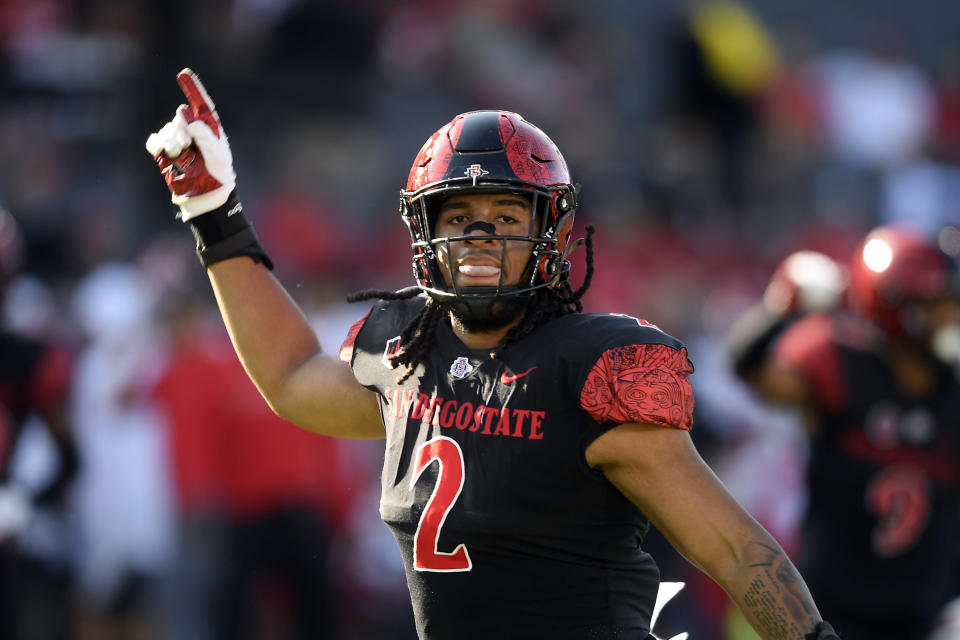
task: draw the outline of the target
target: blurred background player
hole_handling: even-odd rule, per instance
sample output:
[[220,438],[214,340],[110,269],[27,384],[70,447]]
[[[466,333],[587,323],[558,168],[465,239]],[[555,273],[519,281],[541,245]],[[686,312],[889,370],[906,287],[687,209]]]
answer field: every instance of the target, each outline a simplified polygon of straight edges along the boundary
[[[735,370],[766,398],[802,408],[811,440],[807,476],[808,506],[801,533],[798,564],[824,613],[832,619],[843,638],[850,640],[923,639],[929,634],[938,611],[956,593],[958,488],[960,469],[960,387],[957,377],[960,300],[956,262],[934,243],[909,228],[888,226],[875,229],[861,242],[847,268],[846,304],[839,307],[839,271],[822,260],[791,276],[788,260],[774,276],[760,311],[751,310],[735,327],[731,341]],[[811,304],[808,298],[827,287],[831,304]]]
[[846,268],[829,256],[818,251],[802,250],[790,254],[777,265],[760,301],[745,311],[731,328],[728,337],[728,346],[734,371],[739,376],[754,384],[761,384],[760,375],[771,348],[783,332],[794,323],[809,314],[832,311],[842,305],[847,283]]
[[139,265],[107,260],[87,273],[75,288],[70,311],[80,342],[77,355],[70,415],[83,464],[71,493],[71,533],[69,546],[73,562],[77,611],[76,640],[94,640],[107,637],[141,638],[156,626],[161,612],[157,605],[172,546],[172,520],[164,444],[164,426],[157,408],[147,394],[163,352],[161,337],[153,318],[157,290]]
[[214,308],[191,286],[166,295],[162,315],[168,349],[158,372],[153,394],[168,422],[172,482],[177,512],[177,543],[171,569],[171,633],[174,638],[197,640],[260,638],[279,635],[307,639],[349,637],[354,630],[362,638],[362,626],[341,616],[342,602],[348,598],[350,579],[330,583],[340,567],[334,551],[359,484],[349,485],[337,441],[296,430],[275,415],[259,396],[234,354]]
[[[69,597],[70,586],[63,572],[51,571],[36,559],[21,553],[19,535],[29,526],[37,509],[62,507],[66,491],[78,469],[78,457],[67,413],[73,361],[70,349],[47,336],[31,335],[7,327],[4,319],[0,331],[0,638],[19,638],[22,629],[30,627],[37,637],[50,638],[67,637],[71,620]],[[13,461],[21,435],[29,423],[45,427],[57,456],[53,469],[38,487],[13,473]],[[17,223],[9,212],[0,207],[0,304],[20,266],[25,248]]]

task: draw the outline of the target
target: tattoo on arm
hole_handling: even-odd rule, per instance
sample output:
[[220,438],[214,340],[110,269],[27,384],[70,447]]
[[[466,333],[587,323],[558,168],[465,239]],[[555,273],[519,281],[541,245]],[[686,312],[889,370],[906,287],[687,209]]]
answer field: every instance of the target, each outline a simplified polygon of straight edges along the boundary
[[746,565],[757,570],[743,598],[745,608],[755,619],[757,629],[766,640],[788,640],[804,637],[816,621],[817,614],[803,582],[792,563],[780,549],[765,542],[756,541],[748,545]]

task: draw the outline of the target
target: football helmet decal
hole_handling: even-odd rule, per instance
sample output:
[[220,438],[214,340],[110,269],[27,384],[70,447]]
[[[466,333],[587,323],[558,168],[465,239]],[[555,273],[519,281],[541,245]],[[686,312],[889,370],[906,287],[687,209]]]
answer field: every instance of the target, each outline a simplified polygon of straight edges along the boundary
[[[491,110],[460,114],[433,134],[425,143],[414,160],[405,188],[401,190],[401,214],[411,234],[414,276],[421,290],[441,301],[471,302],[523,297],[540,288],[557,286],[568,279],[570,265],[567,256],[577,199],[577,188],[572,184],[566,163],[558,148],[545,133],[514,112]],[[531,258],[520,284],[479,287],[461,287],[445,284],[436,259],[437,245],[463,240],[464,236],[434,238],[434,226],[442,202],[451,195],[478,192],[505,192],[521,194],[530,200],[538,225],[525,236],[490,236],[504,240],[500,246],[506,251],[506,240],[530,242]]]

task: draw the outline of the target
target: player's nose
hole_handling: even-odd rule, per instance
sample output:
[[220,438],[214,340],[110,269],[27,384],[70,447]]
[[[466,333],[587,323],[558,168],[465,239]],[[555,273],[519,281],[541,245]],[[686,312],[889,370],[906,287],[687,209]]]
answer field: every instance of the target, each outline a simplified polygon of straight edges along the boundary
[[496,235],[496,226],[489,222],[479,220],[471,223],[464,229],[463,234],[466,236],[479,236],[468,241],[472,242],[487,242],[492,240],[489,236]]

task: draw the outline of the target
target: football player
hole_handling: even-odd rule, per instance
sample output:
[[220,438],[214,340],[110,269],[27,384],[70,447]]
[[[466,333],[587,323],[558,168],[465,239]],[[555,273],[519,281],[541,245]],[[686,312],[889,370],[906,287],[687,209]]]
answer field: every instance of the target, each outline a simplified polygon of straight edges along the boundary
[[937,613],[956,592],[955,573],[959,557],[957,524],[960,466],[960,386],[956,375],[960,352],[960,287],[956,261],[923,236],[903,227],[879,227],[866,235],[846,269],[848,281],[845,304],[836,308],[807,306],[783,314],[787,326],[775,334],[758,329],[751,348],[747,331],[739,336],[734,360],[741,375],[768,399],[802,408],[809,432],[810,454],[807,473],[808,507],[801,534],[798,564],[820,606],[846,640],[927,639]]
[[300,427],[329,436],[386,439],[380,511],[400,547],[420,638],[647,638],[659,580],[657,565],[641,546],[651,522],[685,555],[722,585],[764,639],[837,638],[821,617],[800,575],[772,537],[735,502],[698,455],[690,440],[693,400],[689,377],[693,370],[683,344],[646,322],[622,315],[580,313],[593,258],[587,237],[587,283],[575,290],[569,282],[572,222],[578,195],[559,150],[543,132],[512,112],[480,111],[459,115],[431,136],[417,156],[401,195],[401,216],[411,232],[415,286],[398,291],[363,291],[355,299],[380,298],[350,331],[338,356],[322,353],[312,329],[277,279],[237,197],[230,148],[211,99],[190,69],[177,76],[187,98],[172,121],[148,139],[146,148],[159,164],[183,220],[190,224],[234,345],[251,378],[275,411]]
[[835,310],[844,302],[847,285],[846,266],[819,251],[801,250],[790,254],[777,265],[760,301],[741,314],[728,332],[726,347],[730,355],[734,373],[752,385],[761,385],[764,381],[760,375],[776,339],[791,325],[807,315]]
[[[70,350],[64,345],[0,326],[0,637],[14,637],[21,604],[27,596],[24,576],[15,574],[27,570],[20,561],[17,537],[28,525],[36,508],[59,506],[78,469],[79,457],[67,415],[67,406],[71,383],[73,360]],[[48,432],[58,458],[57,468],[43,486],[29,488],[12,476],[11,462],[20,436],[30,417],[38,417]],[[7,210],[0,208],[0,304],[4,299],[5,290],[18,271],[23,257],[24,242],[16,221]]]

